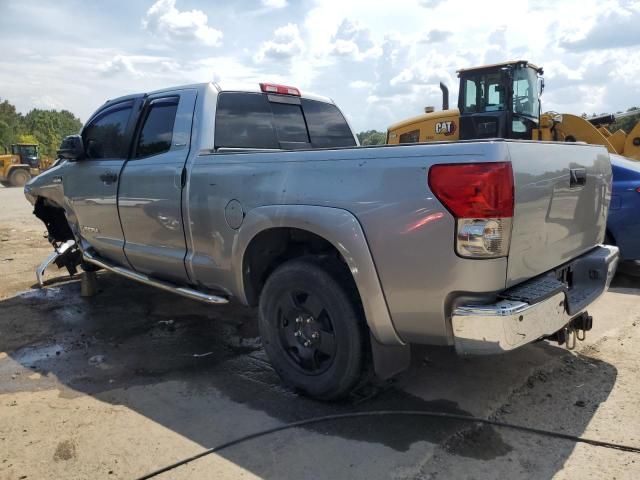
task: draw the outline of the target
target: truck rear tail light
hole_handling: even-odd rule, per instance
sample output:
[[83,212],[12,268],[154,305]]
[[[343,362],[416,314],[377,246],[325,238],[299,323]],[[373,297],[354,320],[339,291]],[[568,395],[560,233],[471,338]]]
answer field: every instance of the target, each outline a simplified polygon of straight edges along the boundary
[[510,162],[446,164],[432,166],[429,171],[428,182],[432,192],[456,219],[456,251],[461,257],[478,258],[493,258],[506,256],[509,250],[512,220],[514,209],[514,188],[512,168]]
[[640,193],[640,186],[635,189],[636,191],[636,192]]
[[292,87],[284,85],[275,84],[267,83],[259,83],[262,92],[297,96],[301,96],[299,89]]
[[459,255],[464,257],[479,258],[494,258],[508,255],[511,233],[511,218],[490,218],[488,219],[457,219],[457,226],[456,250]]

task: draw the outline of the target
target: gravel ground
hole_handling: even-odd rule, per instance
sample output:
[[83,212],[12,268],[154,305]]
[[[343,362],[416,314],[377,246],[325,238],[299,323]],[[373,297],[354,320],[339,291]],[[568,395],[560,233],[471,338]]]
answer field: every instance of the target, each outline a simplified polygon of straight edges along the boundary
[[[34,268],[51,250],[19,189],[0,189],[0,436],[0,479],[68,479],[133,478],[209,447],[258,430],[306,418],[335,413],[384,409],[434,410],[473,415],[640,447],[640,421],[637,410],[640,387],[638,348],[640,344],[640,277],[620,273],[612,288],[592,309],[594,329],[574,353],[543,341],[502,356],[464,359],[443,348],[414,348],[412,369],[374,397],[327,405],[301,397],[281,385],[260,348],[254,310],[236,305],[209,307],[104,273],[99,276],[100,294],[90,299],[79,297],[79,282],[54,269],[48,271],[49,284],[43,289],[35,288]],[[407,418],[362,418],[293,429],[250,441],[209,456],[157,477],[165,479],[238,478],[366,478],[370,479],[441,478],[595,478],[640,479],[640,455],[441,419]]]

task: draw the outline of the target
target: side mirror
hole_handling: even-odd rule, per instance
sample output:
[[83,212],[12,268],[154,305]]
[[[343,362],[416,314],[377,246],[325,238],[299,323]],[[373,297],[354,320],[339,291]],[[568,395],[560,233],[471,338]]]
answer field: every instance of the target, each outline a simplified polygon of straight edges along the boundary
[[64,138],[57,153],[58,157],[68,160],[73,161],[81,160],[85,157],[83,141],[81,135],[71,135]]

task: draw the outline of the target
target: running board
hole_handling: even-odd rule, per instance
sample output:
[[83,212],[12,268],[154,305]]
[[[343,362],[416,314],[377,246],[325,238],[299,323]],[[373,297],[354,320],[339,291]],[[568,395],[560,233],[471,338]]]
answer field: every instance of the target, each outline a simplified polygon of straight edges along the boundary
[[118,266],[89,252],[83,251],[83,260],[90,263],[132,280],[183,296],[188,298],[210,304],[228,304],[228,299],[224,297],[205,293],[189,288],[177,286],[168,282],[150,278],[149,276]]

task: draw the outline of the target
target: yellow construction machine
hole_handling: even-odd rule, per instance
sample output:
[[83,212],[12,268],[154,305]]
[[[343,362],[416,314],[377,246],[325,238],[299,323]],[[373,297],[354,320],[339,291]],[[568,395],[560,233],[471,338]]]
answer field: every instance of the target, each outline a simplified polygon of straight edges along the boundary
[[551,112],[541,113],[540,97],[544,89],[543,69],[525,60],[517,60],[503,63],[463,69],[457,72],[460,80],[458,108],[449,109],[449,94],[446,86],[440,82],[443,98],[443,110],[437,112],[431,107],[427,107],[424,114],[399,122],[389,127],[387,133],[387,144],[487,138],[505,138],[556,141],[579,141],[603,145],[611,152],[640,161],[640,121],[628,134],[621,130],[610,132],[606,127],[624,116],[637,115],[640,111],[632,111],[625,114],[605,115],[588,119],[574,115]]
[[18,143],[11,145],[10,154],[5,147],[5,154],[0,154],[0,184],[6,187],[19,187],[23,186],[33,177],[37,175],[42,171],[51,166],[52,161],[40,157],[39,146],[36,144]]

